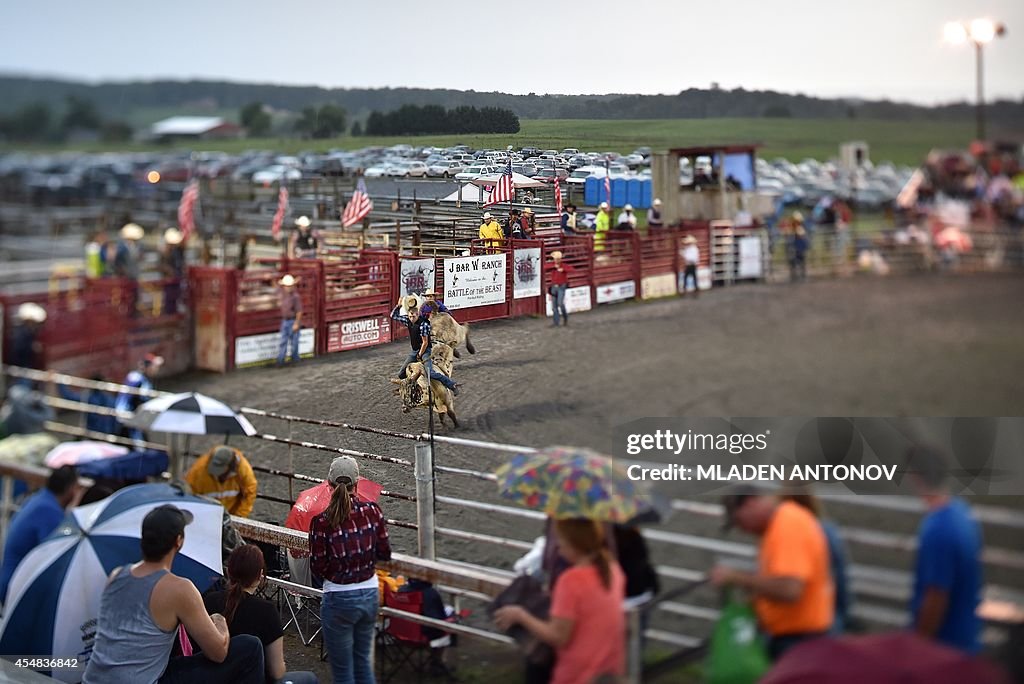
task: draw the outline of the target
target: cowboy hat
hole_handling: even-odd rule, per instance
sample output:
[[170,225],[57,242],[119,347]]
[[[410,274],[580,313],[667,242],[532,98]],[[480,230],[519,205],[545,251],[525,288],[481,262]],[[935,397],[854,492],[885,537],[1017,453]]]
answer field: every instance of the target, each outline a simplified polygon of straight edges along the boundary
[[491,213],[486,211],[483,215],[483,219],[486,221],[487,220],[491,220],[493,217]]
[[418,300],[415,295],[409,295],[404,298],[403,303],[405,309],[410,310],[418,309],[419,304]]
[[799,211],[795,211],[792,215],[792,220],[800,222],[802,222],[804,219],[803,213]]
[[533,214],[533,210],[529,207],[527,207],[522,210],[523,215],[524,214]]
[[47,314],[44,308],[37,304],[30,302],[26,302],[19,306],[17,312],[17,318],[23,321],[42,323],[47,319]]
[[662,203],[661,199],[657,198],[655,200],[654,198],[653,205],[656,206],[660,206],[663,204]]
[[145,232],[142,227],[134,223],[128,223],[121,228],[120,235],[123,239],[132,240],[141,240],[144,236]]
[[309,227],[311,224],[311,220],[306,216],[301,216],[294,220],[295,225],[302,228]]
[[166,230],[164,234],[164,241],[170,245],[177,245],[182,243],[184,236],[181,231],[174,227],[171,227]]
[[286,287],[290,287],[296,285],[296,279],[290,274],[286,274],[279,280],[279,284]]
[[694,235],[687,235],[684,239],[684,243],[689,244],[694,244],[698,241],[697,240]]
[[424,296],[436,296],[437,292],[434,287],[428,287],[423,293]]
[[550,253],[551,258],[554,259],[560,259],[563,257],[563,253],[559,250],[555,250]]

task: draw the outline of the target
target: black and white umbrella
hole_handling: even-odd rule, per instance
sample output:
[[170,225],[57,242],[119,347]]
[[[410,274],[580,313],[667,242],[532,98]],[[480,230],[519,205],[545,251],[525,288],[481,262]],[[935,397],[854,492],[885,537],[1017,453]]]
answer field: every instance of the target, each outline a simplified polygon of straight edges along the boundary
[[257,431],[244,416],[238,414],[224,403],[198,393],[183,393],[155,398],[139,406],[134,417],[126,422],[131,425],[148,431],[192,435],[254,435]]

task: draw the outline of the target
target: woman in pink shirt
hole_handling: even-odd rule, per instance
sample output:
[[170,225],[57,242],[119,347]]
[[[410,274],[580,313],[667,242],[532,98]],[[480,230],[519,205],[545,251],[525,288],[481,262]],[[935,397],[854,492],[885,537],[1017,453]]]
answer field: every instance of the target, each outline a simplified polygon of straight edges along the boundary
[[495,612],[495,619],[499,627],[506,630],[516,624],[521,625],[535,636],[556,649],[556,661],[551,684],[589,684],[602,675],[623,675],[625,667],[625,619],[622,607],[625,593],[625,576],[605,546],[602,527],[593,520],[556,520],[555,528],[561,554],[573,566],[559,576],[553,589],[550,618],[546,621],[533,616],[520,606],[506,606]]

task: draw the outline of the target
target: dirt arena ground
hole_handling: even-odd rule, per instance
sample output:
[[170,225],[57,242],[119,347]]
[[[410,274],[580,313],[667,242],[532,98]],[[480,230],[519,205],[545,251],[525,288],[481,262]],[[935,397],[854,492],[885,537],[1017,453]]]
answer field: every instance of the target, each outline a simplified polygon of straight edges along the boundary
[[[479,353],[457,362],[455,376],[464,386],[456,404],[462,426],[440,434],[534,446],[568,444],[608,451],[614,424],[648,416],[771,416],[804,415],[887,416],[1024,415],[1020,378],[1024,376],[1024,278],[992,275],[863,277],[788,285],[746,285],[705,293],[698,299],[619,304],[572,316],[569,328],[553,328],[543,319],[504,320],[473,325],[473,338]],[[164,383],[162,389],[195,389],[237,405],[417,433],[426,431],[426,412],[402,413],[390,383],[409,347],[403,342],[311,360],[293,368],[248,370],[225,375],[196,374]],[[541,532],[538,523],[439,504],[438,525],[530,541]],[[348,431],[295,425],[293,437],[412,460],[411,442]],[[322,477],[333,455],[247,439],[242,446],[254,462]],[[508,568],[521,551],[440,537],[439,556]],[[489,471],[507,457],[495,452],[438,444],[438,464]],[[441,473],[436,488],[440,495],[499,502],[488,482]],[[911,534],[918,517],[860,510],[839,522]],[[363,474],[396,491],[414,493],[412,470],[366,461]],[[657,562],[703,570],[716,560],[711,552],[655,547]],[[717,521],[674,517],[670,529],[712,537],[720,536]],[[415,511],[406,501],[384,500],[385,513],[398,520],[415,521]],[[288,510],[279,504],[259,502],[255,518],[282,521]],[[259,431],[287,436],[288,426],[275,419],[254,419]],[[267,476],[260,483],[266,493],[288,497],[285,481]],[[396,548],[414,554],[415,538],[409,530],[395,530]],[[681,629],[706,634],[711,623],[684,622]],[[1010,539],[996,539],[1000,545],[1021,548]]]

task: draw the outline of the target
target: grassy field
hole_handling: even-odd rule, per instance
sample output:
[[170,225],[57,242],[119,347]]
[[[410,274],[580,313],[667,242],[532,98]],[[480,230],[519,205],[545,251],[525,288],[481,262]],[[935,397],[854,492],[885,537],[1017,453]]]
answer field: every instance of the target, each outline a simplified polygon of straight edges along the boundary
[[[965,147],[972,137],[973,123],[963,123],[854,120],[736,119],[724,118],[677,120],[524,120],[520,133],[513,135],[467,135],[384,137],[342,137],[325,140],[303,140],[291,138],[274,138],[195,142],[178,146],[185,149],[221,150],[232,152],[254,149],[272,149],[286,154],[307,150],[352,149],[373,145],[386,146],[401,143],[444,146],[464,143],[475,148],[534,145],[543,149],[573,147],[591,151],[612,151],[627,153],[644,144],[656,150],[680,146],[724,142],[755,142],[764,145],[759,154],[766,158],[783,157],[796,161],[809,157],[822,160],[838,156],[838,146],[843,141],[864,140],[869,144],[871,157],[875,162],[886,160],[901,164],[917,165],[928,151],[935,147]],[[87,151],[134,151],[168,149],[165,145],[84,143],[65,147],[43,146],[38,147],[0,146],[0,150],[53,151],[63,149]]]

